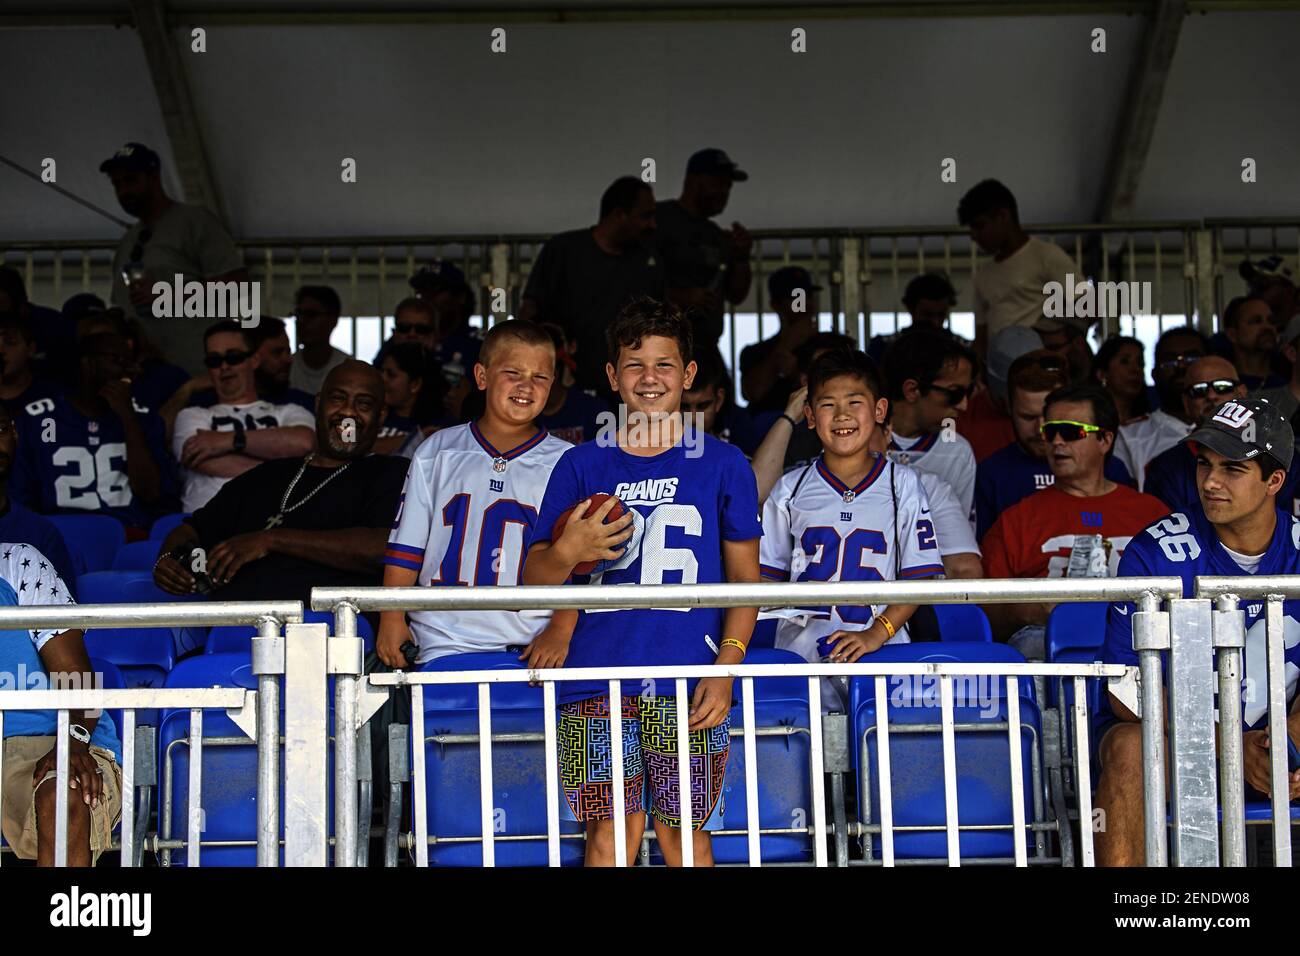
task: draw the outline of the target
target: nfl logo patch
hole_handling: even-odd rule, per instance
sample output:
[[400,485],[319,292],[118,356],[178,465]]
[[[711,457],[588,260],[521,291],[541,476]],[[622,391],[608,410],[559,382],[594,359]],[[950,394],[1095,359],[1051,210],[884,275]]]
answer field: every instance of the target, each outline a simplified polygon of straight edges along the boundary
[[507,463],[505,459],[499,457],[493,460],[493,470],[498,473],[503,473],[506,469]]

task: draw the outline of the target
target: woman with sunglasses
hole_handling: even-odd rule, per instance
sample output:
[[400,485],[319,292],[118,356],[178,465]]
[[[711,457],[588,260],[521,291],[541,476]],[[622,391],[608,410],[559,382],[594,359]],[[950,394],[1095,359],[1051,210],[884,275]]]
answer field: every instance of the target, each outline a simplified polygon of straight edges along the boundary
[[1117,335],[1105,340],[1093,360],[1091,374],[1094,381],[1109,392],[1116,405],[1121,425],[1126,424],[1148,413],[1149,405],[1145,372],[1143,344],[1135,337]]

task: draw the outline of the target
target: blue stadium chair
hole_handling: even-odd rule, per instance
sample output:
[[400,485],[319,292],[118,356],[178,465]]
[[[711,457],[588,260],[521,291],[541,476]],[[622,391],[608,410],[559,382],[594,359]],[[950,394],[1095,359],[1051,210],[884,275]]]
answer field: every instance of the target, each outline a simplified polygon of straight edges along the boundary
[[[893,821],[896,826],[944,826],[946,816],[941,733],[937,730],[909,730],[909,725],[938,725],[941,719],[938,677],[888,679]],[[1010,762],[1006,729],[957,732],[955,760],[959,824],[1005,825],[1007,830],[965,831],[958,837],[962,857],[992,858],[1013,856]],[[859,819],[866,824],[879,824],[880,799],[876,723],[878,707],[874,677],[862,676],[850,681],[851,756],[859,781]],[[1021,663],[1024,659],[1014,648],[998,643],[956,643],[888,645],[872,655],[872,663],[940,662]],[[994,725],[1007,720],[1006,678],[957,679],[953,680],[955,722]],[[1039,753],[1040,720],[1031,678],[1019,679],[1025,815],[1031,823],[1034,815],[1032,766]],[[927,832],[894,832],[896,858],[943,859],[947,854],[946,833],[941,829]],[[880,857],[879,834],[871,835],[871,855]],[[1025,842],[1032,848],[1035,836],[1027,829]]]
[[[122,673],[115,663],[109,660],[91,656],[90,661],[92,672],[97,675],[98,686],[104,689],[123,689],[128,686]],[[116,729],[120,740],[122,736],[123,721],[121,709],[111,709],[105,712],[111,718]],[[139,719],[140,711],[137,711],[137,725],[144,724]]]
[[[1108,604],[1103,602],[1059,603],[1050,613],[1045,631],[1046,661],[1056,663],[1090,663],[1100,659],[1100,652],[1104,642]],[[1100,701],[1100,685],[1098,681],[1088,680],[1089,698],[1088,703],[1090,717],[1095,715]],[[1055,707],[1060,696],[1061,679],[1052,679],[1047,682],[1047,707]],[[1065,707],[1073,707],[1073,681],[1065,681]]]
[[188,516],[188,512],[161,516],[154,521],[149,531],[149,540],[159,543],[163,541],[172,530]]
[[[442,743],[427,739],[450,734],[478,734],[477,685],[425,686],[424,690],[426,782],[428,829],[430,837],[481,837],[479,750],[477,743]],[[493,808],[503,827],[496,835],[537,835],[542,839],[495,843],[496,866],[546,866],[547,858],[546,768],[543,744],[540,740],[493,744]],[[495,685],[491,688],[493,733],[544,733],[542,689],[522,683]],[[513,652],[455,654],[434,660],[419,669],[429,671],[523,669]],[[429,848],[430,866],[481,866],[481,843],[434,845]],[[584,853],[583,840],[561,840],[561,860],[564,865],[581,865]],[[561,833],[581,833],[579,824],[561,823]]]
[[[205,654],[221,654],[238,653],[247,657],[251,652],[251,641],[256,635],[256,628],[247,626],[217,626],[210,629],[207,636],[205,647]],[[357,633],[363,640],[366,652],[373,650],[374,644],[374,634],[369,622],[365,617],[357,616]],[[304,615],[304,623],[324,623],[333,628],[333,613],[326,611],[305,610]]]
[[[203,841],[250,841],[247,846],[201,848],[201,866],[252,866],[256,864],[257,812],[257,748],[223,711],[205,710],[203,717],[204,746],[201,805],[204,813]],[[165,709],[159,729],[159,830],[181,840],[186,836],[189,759],[189,709]],[[166,687],[256,687],[256,678],[245,654],[194,656],[178,663],[167,679]],[[327,774],[328,783],[329,833],[333,835],[333,713],[331,705]],[[284,753],[282,748],[279,780],[281,835],[283,840]],[[172,792],[170,814],[161,804],[169,774]],[[172,851],[171,865],[185,866],[185,850]],[[208,738],[241,738],[237,744],[215,744]],[[332,679],[328,698],[333,699]]]
[[941,640],[945,642],[993,642],[990,621],[981,607],[973,604],[938,604],[933,606],[937,620]]
[[775,641],[778,624],[780,623],[778,619],[764,619],[757,621],[752,637],[748,645],[751,651],[762,648],[770,649],[775,647]]
[[[122,667],[129,686],[159,686],[176,657],[201,646],[205,633],[204,628],[95,628],[86,633],[88,652],[110,660]],[[203,596],[179,597],[165,593],[153,583],[151,571],[104,571],[81,575],[76,582],[81,604],[155,603],[189,600],[201,600]]]
[[105,515],[89,514],[81,515],[64,514],[47,516],[62,536],[72,558],[75,572],[79,577],[83,574],[107,570],[112,567],[114,558],[125,542],[124,526],[116,519]]
[[144,540],[130,543],[123,546],[114,557],[111,571],[144,570],[152,572],[153,567],[158,558],[160,542],[155,540]]

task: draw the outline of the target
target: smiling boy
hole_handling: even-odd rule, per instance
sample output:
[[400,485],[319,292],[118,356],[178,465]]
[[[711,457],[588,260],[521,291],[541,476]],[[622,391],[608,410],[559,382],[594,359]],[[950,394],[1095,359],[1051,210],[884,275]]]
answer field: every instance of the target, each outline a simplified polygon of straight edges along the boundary
[[[575,566],[588,560],[613,562],[588,578],[591,585],[758,582],[758,496],[753,475],[741,451],[707,435],[688,435],[678,409],[696,374],[690,324],[676,307],[641,298],[627,306],[608,330],[607,378],[624,405],[615,442],[591,441],[565,452],[552,473],[534,531],[523,576],[526,584],[560,584],[572,581]],[[757,615],[756,608],[658,608],[579,611],[565,667],[733,664],[743,661]],[[666,863],[681,865],[681,827],[675,696],[657,693],[652,682],[642,682],[622,695],[627,855],[634,858],[649,810]],[[559,743],[565,816],[587,824],[587,866],[608,866],[615,861],[611,754],[608,749],[610,708],[603,680],[561,684]],[[689,682],[690,778],[694,861],[699,866],[713,863],[709,831],[721,826],[722,788],[728,758],[732,679],[714,676]],[[617,496],[628,513],[604,525],[614,501],[607,501],[591,517],[582,518],[591,495],[602,492]],[[552,539],[553,526],[563,512],[578,505],[559,539]]]

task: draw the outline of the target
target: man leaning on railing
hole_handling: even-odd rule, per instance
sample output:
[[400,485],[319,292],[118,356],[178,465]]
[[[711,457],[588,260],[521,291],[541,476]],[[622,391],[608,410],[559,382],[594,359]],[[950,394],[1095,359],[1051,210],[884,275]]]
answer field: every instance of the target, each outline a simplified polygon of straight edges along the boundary
[[[1289,575],[1300,573],[1300,520],[1279,512],[1275,500],[1287,477],[1281,462],[1291,461],[1295,439],[1289,425],[1265,400],[1245,399],[1226,403],[1185,440],[1196,455],[1197,505],[1154,522],[1131,541],[1117,570],[1120,577],[1179,575],[1190,598],[1196,576]],[[1139,695],[1130,677],[1110,687],[1094,737],[1099,743],[1101,775],[1095,802],[1103,822],[1096,844],[1099,865],[1141,865],[1144,860],[1143,767]],[[1243,765],[1247,800],[1260,800],[1270,792],[1267,688],[1264,605],[1263,601],[1246,604],[1243,688]],[[1286,601],[1284,607],[1289,735],[1300,742],[1300,713],[1296,708],[1296,677],[1300,664],[1300,602]],[[1132,666],[1139,662],[1133,647],[1132,603],[1111,605],[1102,660]],[[1300,798],[1300,770],[1289,774],[1290,799]]]
[[[3,771],[0,822],[5,840],[20,859],[36,859],[40,866],[55,865],[57,720],[54,710],[9,710],[4,712]],[[69,714],[67,860],[70,866],[91,866],[111,844],[113,829],[121,815],[121,748],[112,719],[105,713],[72,709]],[[91,688],[95,680],[80,629],[0,630],[0,690]],[[0,606],[64,605],[74,603],[53,566],[41,552],[27,544],[4,543],[0,545]]]

